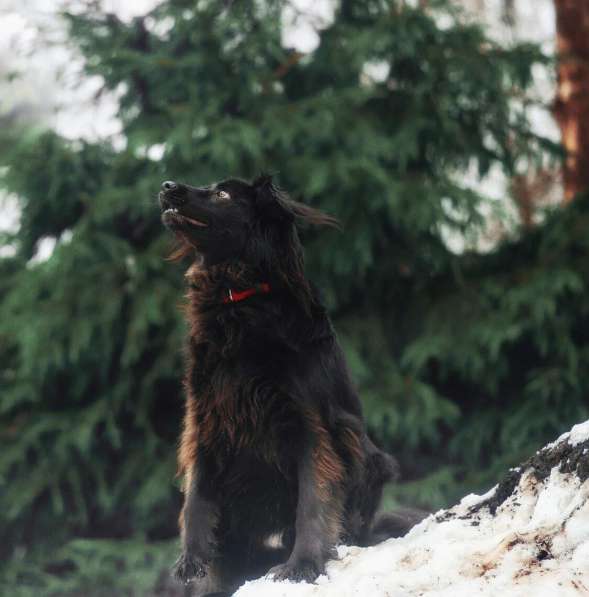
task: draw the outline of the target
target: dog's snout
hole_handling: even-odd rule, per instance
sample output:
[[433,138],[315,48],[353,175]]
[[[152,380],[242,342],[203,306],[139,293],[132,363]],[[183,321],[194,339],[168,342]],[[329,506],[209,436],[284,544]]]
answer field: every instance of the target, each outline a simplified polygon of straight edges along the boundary
[[166,204],[178,207],[184,205],[187,201],[187,187],[183,184],[172,181],[165,181],[161,184],[160,201],[163,200]]
[[164,181],[161,186],[161,187],[164,192],[168,192],[176,190],[178,188],[178,184],[176,182],[172,181]]

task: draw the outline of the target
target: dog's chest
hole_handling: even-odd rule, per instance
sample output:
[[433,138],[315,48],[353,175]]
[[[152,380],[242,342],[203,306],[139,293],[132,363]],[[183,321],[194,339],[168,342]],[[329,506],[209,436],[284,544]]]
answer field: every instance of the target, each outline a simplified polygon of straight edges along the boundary
[[197,420],[199,444],[220,458],[226,457],[230,458],[246,453],[282,468],[289,452],[300,433],[299,417],[293,402],[283,388],[273,379],[259,371],[255,374],[245,372],[242,367],[220,367],[210,373],[208,379],[200,377],[201,389],[196,392],[198,397]]

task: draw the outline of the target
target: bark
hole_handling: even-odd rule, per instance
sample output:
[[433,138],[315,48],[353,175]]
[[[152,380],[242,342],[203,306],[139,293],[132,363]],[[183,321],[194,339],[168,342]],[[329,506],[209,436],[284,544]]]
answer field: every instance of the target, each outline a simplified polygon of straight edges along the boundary
[[556,12],[558,64],[558,88],[554,111],[561,130],[563,144],[567,153],[563,176],[564,180],[565,201],[569,201],[580,192],[589,189],[589,2],[585,0],[554,0]]
[[516,23],[516,17],[515,0],[503,0],[502,13],[502,19],[505,24],[509,27],[514,27]]
[[519,213],[521,225],[526,229],[530,229],[535,223],[536,212],[538,207],[550,203],[550,199],[561,179],[560,172],[550,168],[535,170],[514,176],[511,181],[511,192]]
[[533,227],[533,221],[535,206],[534,200],[535,196],[528,179],[525,175],[515,175],[511,181],[512,193],[519,212],[520,219],[522,226],[526,229]]

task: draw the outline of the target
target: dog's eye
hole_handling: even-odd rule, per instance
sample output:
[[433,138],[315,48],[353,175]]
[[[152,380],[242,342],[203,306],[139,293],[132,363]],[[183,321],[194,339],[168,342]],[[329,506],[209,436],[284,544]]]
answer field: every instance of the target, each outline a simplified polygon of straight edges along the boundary
[[222,190],[215,192],[215,197],[216,199],[225,200],[230,199],[230,196],[228,192]]

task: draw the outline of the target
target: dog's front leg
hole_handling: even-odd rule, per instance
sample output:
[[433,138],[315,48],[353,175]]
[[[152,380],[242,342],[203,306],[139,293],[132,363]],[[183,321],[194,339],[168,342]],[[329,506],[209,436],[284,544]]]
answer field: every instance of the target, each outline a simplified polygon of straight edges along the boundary
[[297,466],[298,478],[298,496],[295,529],[296,533],[294,546],[291,554],[286,563],[274,567],[269,572],[276,580],[313,581],[324,572],[326,560],[333,555],[334,547],[339,537],[341,528],[342,492],[344,469],[340,459],[333,449],[330,436],[322,426],[317,424],[306,431],[299,454]]
[[174,575],[177,580],[186,583],[203,578],[208,574],[211,561],[214,556],[215,544],[214,532],[218,516],[218,510],[212,497],[212,493],[207,485],[206,472],[203,466],[199,465],[191,470],[187,483],[184,504],[180,520],[182,543],[182,553],[176,562],[174,568]]

